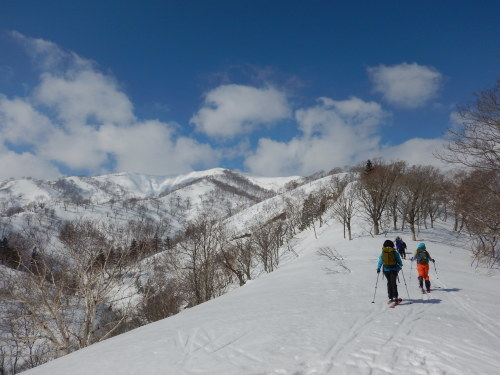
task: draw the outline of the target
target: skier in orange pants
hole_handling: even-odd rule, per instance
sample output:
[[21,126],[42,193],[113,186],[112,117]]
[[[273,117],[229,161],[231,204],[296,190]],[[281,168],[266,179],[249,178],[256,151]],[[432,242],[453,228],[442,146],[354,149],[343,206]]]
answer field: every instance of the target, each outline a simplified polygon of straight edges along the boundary
[[417,262],[417,268],[418,274],[419,286],[424,293],[423,283],[425,279],[425,285],[427,292],[431,292],[431,285],[429,277],[429,261],[435,262],[435,260],[431,257],[429,253],[426,249],[425,243],[420,243],[417,248],[417,249],[414,253],[414,255],[411,259],[411,261],[416,260]]

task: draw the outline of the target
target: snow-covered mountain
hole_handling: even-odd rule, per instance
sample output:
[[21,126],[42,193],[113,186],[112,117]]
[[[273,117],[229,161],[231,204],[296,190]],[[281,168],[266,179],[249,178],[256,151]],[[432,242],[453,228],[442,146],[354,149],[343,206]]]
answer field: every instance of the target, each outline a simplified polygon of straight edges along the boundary
[[354,241],[345,240],[339,223],[331,222],[318,230],[317,239],[311,229],[294,238],[294,253],[288,252],[283,254],[283,263],[277,271],[267,274],[223,296],[186,310],[176,315],[91,346],[26,372],[31,375],[56,375],[201,374],[207,375],[242,374],[497,374],[500,366],[497,347],[500,343],[500,324],[497,319],[500,303],[498,291],[499,273],[488,273],[470,267],[470,255],[463,240],[449,230],[447,223],[420,232],[418,241],[424,241],[437,264],[431,273],[432,293],[422,295],[417,287],[415,265],[406,258],[398,287],[404,302],[394,309],[388,307],[384,280],[374,273],[383,240],[401,234],[412,250],[418,244],[410,241],[400,232],[373,237],[365,232],[362,225],[357,226]]
[[303,179],[299,176],[283,177],[267,177],[249,176],[221,168],[191,172],[186,174],[170,176],[157,176],[134,173],[121,173],[91,177],[68,177],[53,181],[35,180],[31,178],[17,179],[12,179],[0,182],[0,199],[11,197],[21,198],[25,201],[32,201],[42,197],[49,199],[58,197],[57,191],[72,187],[74,193],[84,198],[90,198],[97,203],[105,202],[113,198],[136,198],[157,197],[199,181],[208,179],[225,182],[235,186],[239,183],[244,182],[249,185],[253,185],[255,190],[261,189],[263,191],[277,192],[291,181]]
[[[95,344],[30,370],[26,374],[56,375],[77,374],[218,374],[421,374],[495,374],[500,367],[496,348],[500,342],[500,326],[496,318],[500,305],[497,271],[472,267],[467,237],[450,230],[451,222],[436,222],[434,228],[421,228],[416,242],[411,241],[408,230],[372,236],[369,224],[359,214],[353,221],[353,241],[345,240],[341,224],[326,213],[321,226],[296,232],[279,251],[279,264],[273,272],[267,273],[258,267],[243,287],[233,285],[226,294],[182,311],[175,315]],[[29,218],[51,209],[56,220],[49,223],[44,214],[38,223],[46,228],[59,227],[54,222],[84,217],[100,220],[127,221],[145,217],[152,221],[169,220],[172,234],[200,212],[210,210],[238,231],[245,232],[254,222],[263,225],[273,222],[290,203],[301,209],[306,197],[323,189],[332,176],[307,181],[301,177],[265,178],[246,176],[222,168],[179,176],[157,177],[129,173],[95,177],[70,177],[56,181],[12,180],[0,184],[0,202],[2,206],[2,230],[22,228]],[[406,258],[398,287],[404,302],[394,309],[388,308],[385,281],[375,271],[383,240],[402,235],[411,251],[421,242],[425,242],[437,266],[431,270],[432,293],[423,295],[417,287],[415,264]]]
[[298,176],[271,178],[267,177],[249,176],[221,168],[207,170],[172,176],[156,176],[133,173],[122,173],[92,177],[68,177],[50,181],[27,178],[6,180],[0,183],[0,210],[11,218],[9,225],[16,226],[28,215],[39,214],[49,214],[59,220],[69,220],[84,216],[91,219],[102,220],[112,217],[126,221],[139,215],[149,217],[152,221],[163,219],[169,220],[173,232],[181,227],[183,222],[192,218],[201,211],[219,211],[222,217],[242,210],[277,194],[285,189],[286,185],[292,181],[302,182],[303,178]]

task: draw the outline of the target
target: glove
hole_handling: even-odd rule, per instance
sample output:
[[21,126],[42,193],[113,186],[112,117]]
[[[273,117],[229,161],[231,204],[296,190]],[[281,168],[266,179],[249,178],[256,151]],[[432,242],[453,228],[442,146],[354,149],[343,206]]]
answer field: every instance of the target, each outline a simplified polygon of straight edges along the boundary
[[380,272],[380,268],[377,269],[377,274],[381,273]]
[[435,263],[435,259],[432,259],[432,262]]

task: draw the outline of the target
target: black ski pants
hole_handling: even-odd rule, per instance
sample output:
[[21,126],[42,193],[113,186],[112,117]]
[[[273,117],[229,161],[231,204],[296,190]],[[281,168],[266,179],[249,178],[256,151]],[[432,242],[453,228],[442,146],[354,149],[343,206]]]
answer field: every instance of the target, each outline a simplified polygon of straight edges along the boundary
[[390,299],[394,299],[398,298],[397,280],[398,276],[398,271],[384,271],[383,273],[387,280],[388,298]]

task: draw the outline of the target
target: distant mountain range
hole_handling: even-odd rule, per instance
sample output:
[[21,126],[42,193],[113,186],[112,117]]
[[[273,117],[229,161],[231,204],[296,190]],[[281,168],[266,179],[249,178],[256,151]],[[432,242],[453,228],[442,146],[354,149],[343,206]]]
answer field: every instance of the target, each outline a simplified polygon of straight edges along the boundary
[[11,179],[0,183],[0,215],[3,219],[0,233],[10,229],[19,227],[26,216],[49,215],[59,220],[70,220],[83,216],[98,219],[112,217],[124,220],[130,220],[139,215],[155,221],[168,219],[174,230],[203,210],[219,213],[220,217],[227,217],[286,190],[292,182],[296,186],[304,182],[304,178],[299,176],[281,177],[259,177],[247,175],[226,169],[217,168],[179,175],[169,176],[157,176],[135,173],[121,173],[89,177],[66,177],[55,180],[40,180],[29,178]]

